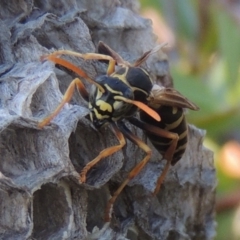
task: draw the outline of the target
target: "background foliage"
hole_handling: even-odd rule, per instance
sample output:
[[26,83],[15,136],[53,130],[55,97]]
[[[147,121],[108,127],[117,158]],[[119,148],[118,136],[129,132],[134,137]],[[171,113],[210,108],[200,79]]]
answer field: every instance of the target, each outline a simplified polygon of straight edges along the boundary
[[168,53],[171,65],[171,74],[174,80],[174,87],[199,106],[201,110],[197,112],[193,112],[189,111],[188,118],[189,122],[194,124],[199,127],[207,130],[205,145],[210,148],[215,152],[215,160],[218,173],[217,202],[216,206],[217,212],[217,240],[232,239],[240,239],[240,214],[236,212],[240,202],[240,132],[239,124],[240,122],[240,73],[239,69],[240,57],[240,0],[218,0],[214,1],[206,0],[183,0],[179,1],[169,0],[141,0],[142,14],[146,17],[152,19],[155,32],[158,37],[159,42],[168,41],[170,46]]

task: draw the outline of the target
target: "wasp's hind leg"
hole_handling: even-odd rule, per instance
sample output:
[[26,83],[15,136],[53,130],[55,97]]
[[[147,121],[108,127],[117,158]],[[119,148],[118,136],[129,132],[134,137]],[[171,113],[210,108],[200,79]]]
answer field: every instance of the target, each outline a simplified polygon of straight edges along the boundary
[[113,195],[108,202],[105,214],[105,220],[106,222],[110,221],[111,217],[112,208],[114,203],[116,200],[116,199],[122,191],[124,187],[128,184],[130,180],[134,178],[135,176],[139,174],[139,173],[147,163],[149,160],[151,156],[151,149],[141,140],[136,136],[125,126],[123,122],[121,122],[117,124],[119,128],[124,135],[126,137],[141,148],[147,154],[144,159],[135,166],[129,173],[127,177],[127,178],[114,193]]
[[174,153],[176,149],[179,137],[178,134],[174,133],[168,131],[157,127],[146,123],[136,118],[132,117],[128,119],[130,123],[146,131],[161,137],[163,137],[168,139],[172,139],[172,140],[169,146],[165,152],[163,156],[163,158],[167,160],[167,162],[160,176],[157,181],[157,182],[153,195],[156,195],[159,191],[162,184],[165,178],[171,164],[173,157]]
[[65,93],[61,102],[58,106],[54,111],[53,113],[52,113],[47,117],[40,122],[39,121],[38,127],[41,128],[42,128],[50,123],[50,122],[60,111],[63,107],[65,103],[68,103],[71,99],[74,92],[76,86],[82,96],[85,100],[88,100],[88,93],[85,87],[79,78],[75,78],[70,84]]

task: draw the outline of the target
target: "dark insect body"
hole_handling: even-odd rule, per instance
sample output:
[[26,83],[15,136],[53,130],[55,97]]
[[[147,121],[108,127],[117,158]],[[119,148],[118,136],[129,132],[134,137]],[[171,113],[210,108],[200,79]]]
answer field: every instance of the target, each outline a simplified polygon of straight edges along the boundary
[[[154,121],[154,119],[150,118],[147,114],[143,113],[140,113],[140,118],[142,121],[165,130],[178,134],[179,137],[177,145],[172,158],[171,163],[173,165],[179,160],[180,160],[182,156],[185,151],[187,143],[187,125],[186,120],[184,116],[183,109],[169,106],[161,106],[157,111],[161,117],[161,121],[159,122]],[[172,140],[165,137],[163,137],[150,133],[146,132],[147,136],[154,146],[161,154],[162,155],[164,155],[170,145]]]
[[[129,117],[136,113],[137,109],[138,110],[136,106],[130,103],[123,102],[120,97],[123,97],[129,100],[133,100],[145,103],[147,102],[147,98],[150,94],[152,87],[152,83],[148,75],[143,69],[134,67],[130,68],[126,67],[121,67],[118,71],[114,73],[110,76],[105,75],[97,77],[95,81],[102,86],[105,91],[104,93],[98,88],[94,86],[92,92],[90,93],[89,106],[90,111],[91,109],[90,117],[95,126],[98,128],[107,123],[112,122],[116,122]],[[142,84],[137,84],[136,80],[140,82]]]
[[[160,50],[164,45],[159,45],[142,55],[135,63],[131,64],[123,60],[118,54],[105,44],[100,42],[98,47],[99,53],[91,53],[83,54],[65,50],[56,51],[49,55],[43,57],[44,60],[50,60],[75,72],[81,77],[85,79],[92,84],[92,88],[89,94],[81,81],[77,78],[72,81],[64,95],[63,100],[54,112],[39,123],[39,127],[41,128],[48,124],[59,112],[66,102],[70,100],[76,87],[85,100],[89,102],[90,118],[95,127],[99,128],[106,124],[110,125],[112,130],[119,141],[119,145],[113,146],[102,150],[97,157],[88,163],[83,169],[80,174],[80,179],[81,183],[85,183],[87,172],[102,159],[120,150],[126,144],[125,137],[129,139],[143,150],[146,154],[143,160],[138,163],[130,172],[127,178],[120,186],[108,202],[105,217],[105,221],[110,221],[111,217],[112,207],[116,199],[128,182],[138,174],[150,159],[152,151],[145,143],[131,132],[126,126],[123,120],[127,120],[132,124],[142,129],[153,144],[167,162],[157,182],[154,194],[157,194],[171,164],[175,164],[182,156],[186,149],[188,133],[188,129],[184,114],[184,108],[195,110],[199,108],[173,88],[164,88],[152,83],[150,76],[144,69],[139,67],[150,55]],[[108,61],[109,63],[106,75],[102,75],[93,80],[83,71],[76,66],[60,57],[62,55],[69,55],[79,57],[86,60],[92,59]],[[139,112],[139,118],[135,117]],[[117,70],[114,69],[117,64]]]

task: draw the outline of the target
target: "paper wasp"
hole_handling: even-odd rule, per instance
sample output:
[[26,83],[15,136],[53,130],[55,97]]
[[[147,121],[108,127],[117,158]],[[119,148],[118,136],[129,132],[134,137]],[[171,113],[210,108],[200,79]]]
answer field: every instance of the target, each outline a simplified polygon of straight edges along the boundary
[[[149,51],[144,53],[139,59],[132,64],[122,59],[121,56],[101,41],[98,47],[99,53],[89,53],[83,54],[66,50],[60,50],[46,56],[43,56],[43,60],[49,60],[77,73],[80,77],[85,79],[92,84],[92,89],[89,95],[81,80],[77,77],[72,81],[65,93],[62,101],[55,111],[49,116],[40,122],[38,126],[41,128],[48,124],[59,112],[62,108],[64,104],[70,100],[76,87],[82,96],[89,104],[90,118],[97,129],[108,123],[119,141],[119,145],[113,146],[102,150],[97,157],[88,163],[83,169],[80,174],[80,180],[83,184],[86,180],[87,172],[102,159],[120,150],[126,144],[125,137],[129,139],[143,150],[146,154],[143,160],[138,163],[130,172],[127,178],[120,186],[108,202],[106,211],[105,220],[110,221],[113,204],[118,196],[131,179],[135,177],[143,168],[149,160],[152,152],[149,146],[132,133],[126,126],[123,120],[127,120],[132,124],[145,131],[146,135],[167,162],[158,180],[153,194],[157,194],[171,164],[175,164],[182,156],[186,148],[188,132],[188,129],[184,114],[184,108],[195,110],[199,108],[173,88],[166,88],[153,84],[149,74],[143,68],[139,67],[150,55],[160,50],[165,45],[159,45]],[[69,55],[81,58],[87,60],[99,60],[108,61],[109,64],[107,70],[106,75],[97,76],[95,80],[91,79],[84,71],[67,60],[60,58],[63,55]],[[139,117],[134,116],[139,113]]]

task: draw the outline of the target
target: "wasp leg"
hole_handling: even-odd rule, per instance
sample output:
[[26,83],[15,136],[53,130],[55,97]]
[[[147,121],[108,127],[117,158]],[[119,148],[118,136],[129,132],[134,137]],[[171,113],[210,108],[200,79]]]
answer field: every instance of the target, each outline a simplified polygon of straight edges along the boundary
[[76,73],[80,76],[87,80],[90,83],[95,85],[103,92],[105,92],[104,88],[96,82],[89,77],[84,71],[75,65],[68,61],[64,59],[60,58],[53,54],[49,54],[51,55],[43,56],[42,56],[41,60],[48,60],[54,62],[54,63],[62,66]]
[[159,178],[158,179],[153,195],[156,195],[159,191],[162,184],[165,178],[171,164],[171,162],[173,158],[174,153],[176,149],[179,137],[178,134],[174,133],[168,131],[157,127],[146,123],[136,118],[132,117],[128,119],[130,123],[144,130],[152,133],[161,137],[164,137],[172,140],[169,147],[163,156],[163,158],[167,160],[167,162]]
[[119,141],[120,144],[118,145],[107,148],[101,151],[98,156],[87,164],[83,169],[80,174],[80,180],[83,184],[86,180],[86,175],[89,170],[102,159],[108,156],[109,156],[123,148],[123,147],[126,143],[126,141],[123,135],[119,130],[115,124],[116,123],[112,123],[112,128],[116,136]]
[[68,50],[60,50],[53,52],[53,53],[46,56],[43,56],[43,59],[47,59],[51,60],[52,56],[55,60],[55,58],[59,58],[62,55],[68,55],[72,56],[79,57],[85,60],[108,60],[109,62],[108,70],[107,71],[107,75],[111,75],[114,71],[115,73],[115,67],[116,61],[110,56],[102,54],[94,53],[87,53],[83,54],[76,52]]
[[38,127],[41,128],[42,128],[50,123],[50,122],[60,111],[63,108],[64,104],[70,101],[74,92],[76,86],[80,93],[87,102],[88,100],[88,93],[85,87],[79,78],[75,78],[70,84],[65,93],[61,102],[52,114],[51,114],[40,122],[39,121]]
[[121,65],[131,67],[131,64],[128,62],[124,60],[123,59],[119,54],[112,49],[106,44],[101,41],[98,44],[98,51],[101,55],[102,54],[112,57],[115,60],[118,65]]
[[105,216],[105,221],[108,222],[110,221],[111,217],[112,207],[117,198],[123,189],[129,182],[132,179],[137,175],[139,174],[139,173],[147,163],[149,160],[151,156],[152,151],[151,150],[145,143],[132,133],[131,132],[124,124],[123,122],[119,122],[118,125],[119,128],[124,135],[126,137],[131,141],[141,148],[147,154],[144,159],[140,162],[132,169],[128,175],[126,180],[124,181],[113,195],[108,202],[106,209]]

